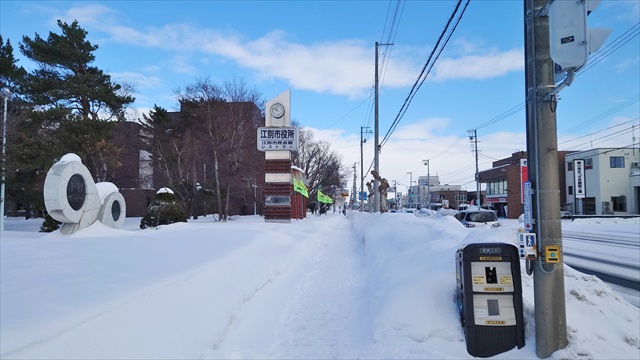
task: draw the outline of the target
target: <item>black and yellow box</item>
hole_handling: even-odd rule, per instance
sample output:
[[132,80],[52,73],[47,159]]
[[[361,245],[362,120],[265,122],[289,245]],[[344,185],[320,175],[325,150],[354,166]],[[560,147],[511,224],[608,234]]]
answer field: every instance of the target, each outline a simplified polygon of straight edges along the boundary
[[480,357],[490,357],[510,350],[515,347],[522,348],[525,344],[520,265],[518,248],[514,244],[500,243],[475,243],[462,246],[456,253],[456,273],[457,283],[456,300],[461,322],[464,329],[468,353],[473,356]]

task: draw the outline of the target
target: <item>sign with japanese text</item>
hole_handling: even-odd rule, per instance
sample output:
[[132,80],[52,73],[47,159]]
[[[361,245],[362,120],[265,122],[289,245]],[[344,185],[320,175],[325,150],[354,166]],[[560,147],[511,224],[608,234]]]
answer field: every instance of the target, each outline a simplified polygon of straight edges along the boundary
[[521,191],[521,203],[524,204],[524,183],[529,180],[528,177],[528,168],[527,159],[520,159],[520,163]]
[[533,230],[533,221],[532,196],[531,181],[525,181],[523,190],[524,192],[524,226],[525,230],[529,232]]
[[260,151],[298,151],[298,145],[299,133],[298,128],[292,127],[261,127],[257,129],[257,149]]
[[585,173],[584,174],[585,166],[585,160],[574,160],[574,187],[575,189],[574,194],[575,198],[585,198],[586,194]]

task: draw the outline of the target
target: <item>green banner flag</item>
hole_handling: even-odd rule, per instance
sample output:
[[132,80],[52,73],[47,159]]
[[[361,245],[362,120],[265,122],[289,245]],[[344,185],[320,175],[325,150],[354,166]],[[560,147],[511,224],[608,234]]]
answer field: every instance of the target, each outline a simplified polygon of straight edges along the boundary
[[303,195],[304,197],[308,198],[308,190],[307,188],[302,181],[299,180],[294,178],[293,180],[294,186],[294,191],[299,193]]
[[322,203],[332,204],[333,202],[333,201],[330,197],[325,195],[319,190],[318,191],[318,201]]

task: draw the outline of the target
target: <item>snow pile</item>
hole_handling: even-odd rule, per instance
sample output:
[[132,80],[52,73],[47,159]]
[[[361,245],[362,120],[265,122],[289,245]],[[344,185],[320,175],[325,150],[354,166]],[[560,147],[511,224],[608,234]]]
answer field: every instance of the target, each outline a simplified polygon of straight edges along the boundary
[[[222,358],[470,358],[453,299],[456,287],[454,254],[461,245],[472,242],[515,242],[520,222],[501,219],[502,227],[467,229],[451,216],[429,212],[417,217],[410,213],[365,214],[350,211],[346,217],[338,213],[282,224],[266,223],[258,216],[239,217],[235,222],[214,222],[211,217],[144,230],[138,228],[139,219],[128,219],[122,231],[96,224],[71,236],[38,233],[39,222],[10,220],[0,242],[0,358],[130,358]],[[565,289],[569,346],[551,355],[555,359],[640,359],[640,312],[599,279],[565,267]],[[526,346],[495,356],[502,359],[536,359],[535,348],[533,277],[522,272]],[[566,223],[579,228],[605,232],[607,226],[637,228],[637,221],[611,224]]]

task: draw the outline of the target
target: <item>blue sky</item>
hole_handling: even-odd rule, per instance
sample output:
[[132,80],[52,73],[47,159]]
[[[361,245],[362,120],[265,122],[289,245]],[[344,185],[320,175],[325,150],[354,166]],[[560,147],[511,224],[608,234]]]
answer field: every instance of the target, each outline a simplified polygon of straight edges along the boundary
[[[50,31],[60,33],[55,20],[70,22],[77,19],[92,43],[98,45],[95,64],[118,81],[135,83],[137,90],[132,119],[157,104],[173,111],[176,107],[175,90],[206,76],[219,83],[239,78],[252,85],[268,100],[290,88],[293,119],[314,132],[316,138],[332,142],[334,149],[342,154],[345,167],[360,161],[360,127],[373,125],[374,42],[393,41],[393,46],[380,48],[381,71],[379,139],[385,136],[434,46],[455,6],[455,1],[408,1],[400,2],[395,35],[388,34],[397,1],[193,1],[4,1],[0,2],[0,34],[11,41],[22,66],[33,69],[17,50],[23,35],[47,37]],[[491,167],[491,162],[526,148],[525,111],[519,111],[499,121],[492,121],[524,103],[524,44],[523,1],[486,1],[472,0],[452,38],[381,152],[380,165],[382,177],[407,185],[411,179],[428,173],[422,160],[429,159],[431,175],[438,174],[442,183],[459,184],[472,191],[475,161],[465,132],[477,128],[481,170]],[[625,146],[640,138],[640,78],[639,1],[604,0],[589,18],[590,26],[614,29],[602,50],[618,48],[579,75],[572,85],[561,92],[557,112],[559,150],[584,150],[592,147]],[[364,158],[365,172],[373,160],[373,136],[368,134]],[[631,28],[625,43],[619,38]],[[617,136],[604,136],[615,131]]]

